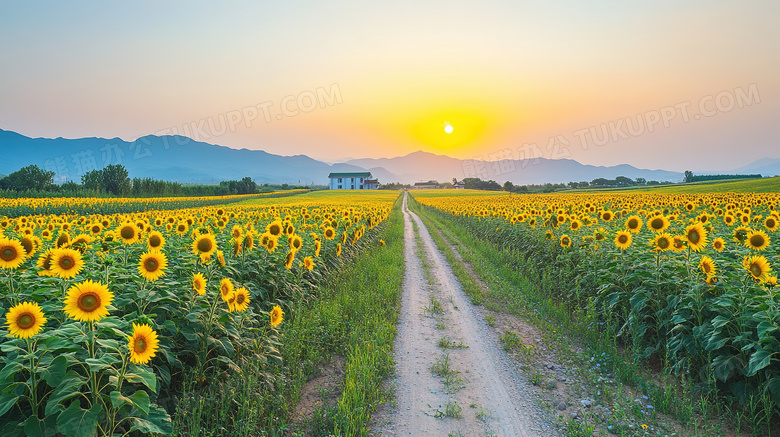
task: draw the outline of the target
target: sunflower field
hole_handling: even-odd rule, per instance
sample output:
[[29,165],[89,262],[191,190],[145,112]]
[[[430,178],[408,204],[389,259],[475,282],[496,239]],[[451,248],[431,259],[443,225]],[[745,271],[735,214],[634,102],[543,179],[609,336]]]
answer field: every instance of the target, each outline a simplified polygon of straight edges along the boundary
[[[238,205],[114,213],[116,205],[103,203],[115,199],[77,200],[86,203],[79,208],[53,201],[41,204],[65,208],[70,212],[0,217],[0,313],[4,316],[0,341],[0,436],[27,435],[105,436],[152,433],[169,434],[173,431],[172,416],[184,390],[185,379],[205,385],[229,373],[252,371],[272,385],[274,366],[283,366],[280,349],[284,346],[280,331],[295,302],[307,299],[322,274],[368,232],[387,218],[397,193],[379,195],[248,200]],[[95,211],[103,209],[109,213],[73,213],[73,209]]]
[[456,194],[433,190],[414,193],[415,199],[421,204],[449,217],[498,247],[511,248],[518,258],[514,267],[526,273],[531,281],[542,285],[545,300],[568,303],[572,316],[586,330],[609,330],[618,343],[640,363],[658,362],[668,371],[715,390],[742,405],[760,406],[767,423],[777,414],[780,403],[780,301],[776,270],[780,260],[780,193],[655,194],[649,193],[513,195],[466,191]]

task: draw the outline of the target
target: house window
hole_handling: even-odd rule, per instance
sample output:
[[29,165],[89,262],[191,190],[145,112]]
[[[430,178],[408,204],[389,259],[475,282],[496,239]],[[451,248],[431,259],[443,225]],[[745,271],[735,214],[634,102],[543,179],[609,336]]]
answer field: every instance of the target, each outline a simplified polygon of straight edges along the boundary
[[342,183],[342,178],[338,178],[338,183]]
[[361,184],[360,187],[360,189],[363,189],[364,187],[365,186]]
[[338,189],[342,189],[342,185],[340,183],[338,186]]
[[364,183],[364,179],[362,176],[360,179],[361,184],[363,181]]

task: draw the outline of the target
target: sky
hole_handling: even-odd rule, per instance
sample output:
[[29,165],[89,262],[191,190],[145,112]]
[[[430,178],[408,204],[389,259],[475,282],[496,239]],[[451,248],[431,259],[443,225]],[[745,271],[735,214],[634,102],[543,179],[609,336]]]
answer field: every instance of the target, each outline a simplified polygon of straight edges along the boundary
[[118,137],[127,140],[150,134],[178,134],[229,147],[258,149],[281,155],[303,154],[330,162],[353,158],[395,157],[419,150],[466,159],[567,158],[594,165],[630,164],[645,169],[728,171],[762,158],[780,158],[780,25],[780,2],[774,1],[484,1],[398,1],[391,2],[305,1],[256,1],[191,4],[186,2],[0,2],[0,128],[32,137]]

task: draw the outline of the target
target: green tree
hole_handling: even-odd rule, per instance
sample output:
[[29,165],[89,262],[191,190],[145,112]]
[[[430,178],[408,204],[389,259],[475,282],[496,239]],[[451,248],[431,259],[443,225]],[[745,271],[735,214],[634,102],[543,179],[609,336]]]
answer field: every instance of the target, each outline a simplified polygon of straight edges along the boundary
[[9,189],[17,191],[36,190],[44,190],[50,187],[53,183],[54,172],[45,170],[40,168],[36,165],[30,165],[10,174],[0,182],[0,189]]
[[514,184],[510,181],[506,181],[503,186],[504,191],[506,191],[510,193],[514,190]]
[[118,195],[126,194],[130,191],[131,185],[130,180],[128,176],[128,172],[123,165],[115,164],[117,165],[109,165],[102,170],[103,181],[103,185],[106,191],[113,194]]
[[81,183],[85,189],[93,190],[99,193],[103,190],[104,186],[103,181],[103,171],[94,169],[82,175],[81,179]]
[[692,171],[690,171],[686,170],[684,173],[684,182],[692,182],[693,180],[693,175]]

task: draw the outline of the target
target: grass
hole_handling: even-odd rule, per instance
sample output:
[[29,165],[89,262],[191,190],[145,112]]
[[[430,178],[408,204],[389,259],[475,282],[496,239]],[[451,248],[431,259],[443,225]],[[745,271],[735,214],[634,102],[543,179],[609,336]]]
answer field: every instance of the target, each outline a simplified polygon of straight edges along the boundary
[[[392,354],[404,274],[403,220],[398,200],[394,206],[389,218],[358,242],[355,249],[319,286],[315,301],[297,302],[291,318],[283,323],[279,347],[283,358],[283,366],[275,366],[274,380],[260,380],[258,372],[248,371],[228,375],[222,384],[204,387],[199,381],[189,381],[184,398],[190,398],[174,419],[175,435],[224,436],[282,436],[288,431],[287,423],[295,409],[301,389],[318,365],[336,355],[346,356],[343,390],[335,408],[316,413],[312,420],[318,430],[336,435],[367,436],[370,414],[389,397],[381,383],[393,370]],[[378,245],[381,238],[386,242],[385,246]]]
[[619,189],[612,188],[608,189],[580,189],[563,191],[566,193],[598,193],[645,192],[663,194],[685,194],[708,193],[724,193],[728,192],[743,193],[755,193],[776,192],[780,191],[780,176],[770,178],[717,181],[707,181],[651,187],[644,186],[640,187],[631,187]]

